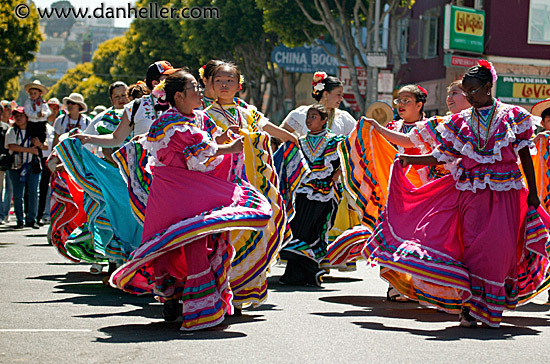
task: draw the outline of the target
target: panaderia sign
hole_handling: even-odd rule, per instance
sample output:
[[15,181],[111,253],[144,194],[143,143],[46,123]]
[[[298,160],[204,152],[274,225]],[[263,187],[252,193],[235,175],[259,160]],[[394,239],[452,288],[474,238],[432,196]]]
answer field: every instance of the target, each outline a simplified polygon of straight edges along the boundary
[[496,85],[496,95],[502,102],[525,104],[534,104],[545,99],[550,98],[550,78],[546,77],[532,76],[500,75]]
[[484,47],[484,35],[485,15],[484,11],[475,9],[450,5],[445,5],[444,30],[444,51],[452,51],[456,50],[474,53],[483,53]]

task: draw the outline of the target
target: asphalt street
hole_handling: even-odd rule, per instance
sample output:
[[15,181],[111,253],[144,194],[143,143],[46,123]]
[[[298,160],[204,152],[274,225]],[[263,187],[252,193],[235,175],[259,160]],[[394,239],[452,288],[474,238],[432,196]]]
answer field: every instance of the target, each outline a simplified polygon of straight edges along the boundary
[[46,240],[47,227],[14,231],[2,225],[0,229],[0,363],[255,363],[478,363],[547,362],[550,358],[550,305],[546,305],[546,292],[538,300],[505,315],[501,329],[478,328],[472,329],[460,328],[456,317],[410,303],[392,303],[385,300],[386,284],[378,277],[378,270],[361,261],[356,272],[332,272],[325,280],[323,288],[294,288],[277,284],[284,267],[276,266],[271,270],[269,300],[257,309],[243,310],[243,316],[227,318],[223,329],[192,332],[179,332],[180,322],[165,323],[161,316],[161,306],[150,296],[133,296],[101,284],[102,277],[89,274],[89,265],[69,263]]

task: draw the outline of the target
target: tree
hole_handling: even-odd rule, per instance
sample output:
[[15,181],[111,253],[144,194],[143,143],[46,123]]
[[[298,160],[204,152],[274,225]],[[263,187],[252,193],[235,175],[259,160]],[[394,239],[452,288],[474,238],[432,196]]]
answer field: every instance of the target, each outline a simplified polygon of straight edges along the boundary
[[30,12],[28,17],[24,19],[16,18],[14,10],[18,4],[23,3],[19,0],[3,0],[0,4],[0,37],[0,50],[2,54],[0,58],[0,96],[5,97],[13,95],[14,90],[12,86],[8,91],[8,83],[15,78],[26,69],[27,65],[35,59],[34,52],[38,51],[39,45],[43,38],[38,25],[38,15],[33,4],[29,5]]
[[[331,52],[322,45],[318,44],[329,54],[337,58],[341,63],[349,68],[353,93],[360,107],[360,111],[364,114],[369,104],[376,100],[376,92],[367,92],[367,96],[363,98],[360,93],[356,67],[357,62],[368,71],[368,85],[373,88],[376,84],[377,70],[367,63],[365,55],[371,51],[378,51],[379,33],[375,32],[376,26],[384,21],[386,16],[395,17],[403,16],[407,9],[413,5],[416,0],[380,0],[380,9],[384,9],[381,15],[377,17],[376,6],[376,0],[316,0],[312,1],[294,0],[307,22],[303,22],[302,17],[298,17],[297,22],[291,22],[290,30],[304,36],[311,43],[315,43],[318,36],[319,27],[324,28],[336,46],[336,53]],[[255,0],[264,5],[264,14],[276,11],[278,19],[285,19],[295,17],[296,8],[290,4],[285,7],[275,4],[273,0]],[[282,27],[278,26],[275,19],[267,24],[284,39],[288,39],[291,35]],[[390,40],[395,43],[397,27],[393,26],[390,30]],[[392,70],[396,75],[401,64],[397,62]],[[390,44],[393,50],[397,50],[396,44]]]
[[63,0],[52,3],[50,7],[52,9],[58,9],[51,14],[54,16],[42,21],[46,24],[45,27],[45,33],[49,36],[53,37],[60,36],[64,34],[66,39],[70,34],[70,32],[76,20],[73,12],[74,8],[72,4],[68,1]]
[[125,36],[119,36],[106,41],[100,44],[94,53],[92,59],[92,68],[94,75],[95,75],[105,80],[111,82],[119,79],[115,72],[116,68],[115,64],[120,53],[125,49],[126,41]]
[[263,28],[263,11],[254,0],[231,1],[227,0],[194,0],[189,2],[189,7],[196,6],[203,7],[214,6],[218,9],[221,15],[220,19],[208,19],[183,22],[184,33],[188,37],[185,46],[189,53],[193,53],[199,57],[203,64],[210,59],[224,59],[233,60],[239,67],[244,74],[247,99],[257,107],[262,110],[265,93],[269,90],[270,94],[268,104],[265,108],[268,114],[282,104],[284,98],[280,73],[270,59],[273,48],[279,42],[278,37],[274,32],[266,32]]
[[[199,63],[196,57],[189,54],[185,51],[184,43],[187,41],[185,34],[182,33],[181,22],[177,20],[159,19],[135,19],[131,24],[130,28],[126,34],[125,46],[119,54],[114,63],[111,73],[125,76],[117,77],[128,83],[134,83],[139,79],[144,79],[148,66],[156,61],[163,60],[167,60],[175,67],[180,67],[187,66],[193,69],[198,68]],[[158,7],[167,6],[175,6],[167,0],[140,0],[135,7],[146,7],[150,3],[158,3]]]
[[63,97],[67,96],[71,93],[76,91],[82,82],[88,79],[92,76],[92,62],[85,63],[79,64],[75,67],[67,71],[67,72],[55,85],[51,87],[46,97],[48,98],[55,97],[61,100]]

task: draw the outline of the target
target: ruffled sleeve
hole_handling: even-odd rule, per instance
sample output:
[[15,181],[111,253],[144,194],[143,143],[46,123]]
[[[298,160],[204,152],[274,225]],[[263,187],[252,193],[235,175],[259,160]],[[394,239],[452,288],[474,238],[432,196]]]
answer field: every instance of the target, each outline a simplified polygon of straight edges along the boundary
[[433,151],[432,155],[440,162],[451,163],[455,161],[462,156],[461,152],[455,147],[459,144],[453,142],[456,138],[452,138],[453,131],[456,131],[457,135],[460,130],[460,126],[458,125],[463,119],[457,115],[454,115],[445,122],[441,123],[436,126],[436,132],[438,132],[441,137],[438,141],[439,142]]
[[[196,125],[194,119],[187,118],[171,109],[159,118],[152,126],[145,142],[144,147],[148,150],[152,157],[149,161],[149,165],[154,166],[170,165],[173,159],[179,155],[182,156],[187,165],[190,170],[205,172],[212,170],[222,161],[223,156],[214,157],[218,150],[217,145],[208,131],[203,130]],[[195,118],[200,123],[204,122],[205,117],[203,112],[195,111]]]
[[437,130],[437,126],[442,123],[450,119],[450,117],[442,117],[436,116],[429,119],[417,122],[415,127],[410,131],[408,135],[411,141],[420,149],[422,153],[429,153],[437,146],[442,142],[441,134]]
[[285,123],[295,130],[299,135],[303,135],[307,134],[307,131],[304,131],[305,125],[305,121],[308,108],[307,106],[301,106],[296,109],[291,111],[284,120],[283,123]]
[[533,134],[533,130],[535,123],[535,117],[523,108],[518,106],[515,106],[508,111],[508,116],[507,118],[511,128],[514,133],[516,138],[513,144],[515,151],[517,152],[525,147],[529,147],[530,149],[534,149],[535,147],[534,143],[530,140]]

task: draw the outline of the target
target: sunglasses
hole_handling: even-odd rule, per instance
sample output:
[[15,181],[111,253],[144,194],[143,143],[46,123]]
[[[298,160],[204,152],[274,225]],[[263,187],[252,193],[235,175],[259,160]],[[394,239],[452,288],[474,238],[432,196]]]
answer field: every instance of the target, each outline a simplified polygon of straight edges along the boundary
[[66,101],[66,104],[69,105],[76,105],[76,103],[71,101]]
[[471,96],[475,95],[484,85],[481,86],[475,89],[473,89],[469,91],[462,90],[462,94],[464,97]]
[[413,100],[409,98],[398,98],[398,99],[393,100],[394,104],[399,105],[399,104],[404,105],[406,105],[412,102],[413,102]]

